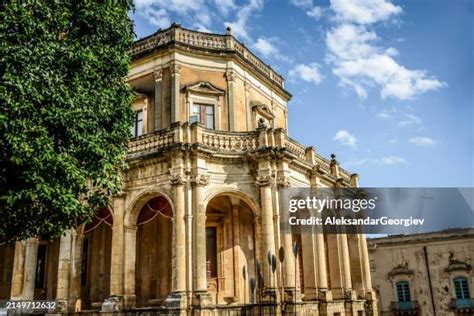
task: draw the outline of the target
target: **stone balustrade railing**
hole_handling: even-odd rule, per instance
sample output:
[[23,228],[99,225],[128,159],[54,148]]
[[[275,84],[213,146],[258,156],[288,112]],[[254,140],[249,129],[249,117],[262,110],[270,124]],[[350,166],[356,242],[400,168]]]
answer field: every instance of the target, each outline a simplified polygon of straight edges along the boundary
[[132,56],[136,56],[173,42],[187,45],[198,48],[216,50],[235,51],[267,77],[283,88],[284,78],[278,74],[269,66],[263,62],[244,45],[238,41],[231,35],[212,34],[189,30],[173,24],[170,28],[156,33],[148,37],[141,39],[134,44],[130,51]]
[[[175,123],[171,128],[158,131],[134,138],[129,141],[128,159],[132,159],[136,157],[167,149],[175,145],[182,144],[189,144],[202,146],[203,149],[214,151],[219,154],[242,154],[248,152],[254,151],[260,148],[273,147],[285,148],[295,159],[309,166],[317,164],[323,169],[329,171],[330,169],[330,161],[315,153],[312,147],[305,147],[289,137],[283,129],[268,129],[246,132],[238,132],[220,131],[208,129],[196,124],[189,125],[188,123]],[[345,180],[350,181],[350,174],[339,167],[340,175]]]

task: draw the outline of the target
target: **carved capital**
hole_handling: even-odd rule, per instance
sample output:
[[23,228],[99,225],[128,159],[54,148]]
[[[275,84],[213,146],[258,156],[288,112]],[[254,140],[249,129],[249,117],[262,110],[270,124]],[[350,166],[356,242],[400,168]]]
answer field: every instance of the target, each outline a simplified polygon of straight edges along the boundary
[[176,63],[171,63],[169,67],[170,67],[170,71],[172,75],[180,74],[181,70],[181,65],[180,65]]
[[198,174],[197,175],[193,175],[191,178],[191,182],[195,185],[200,186],[205,186],[210,183],[209,182],[210,176],[206,175]]
[[233,69],[229,69],[228,71],[227,69],[226,75],[227,81],[236,81],[234,80],[238,77],[237,76],[234,70]]
[[163,72],[161,67],[157,67],[155,68],[154,69],[153,74],[155,81],[163,80],[162,79],[162,75],[163,75],[162,71]]
[[170,181],[171,185],[175,186],[180,185],[184,185],[186,182],[186,180],[183,175],[177,174],[175,175],[170,175]]
[[262,176],[258,176],[257,175],[255,184],[260,187],[263,186],[268,186],[272,184],[272,181],[273,179],[271,175],[264,175]]
[[286,188],[291,187],[291,183],[289,177],[288,177],[284,175],[281,175],[277,177],[277,186],[281,188]]

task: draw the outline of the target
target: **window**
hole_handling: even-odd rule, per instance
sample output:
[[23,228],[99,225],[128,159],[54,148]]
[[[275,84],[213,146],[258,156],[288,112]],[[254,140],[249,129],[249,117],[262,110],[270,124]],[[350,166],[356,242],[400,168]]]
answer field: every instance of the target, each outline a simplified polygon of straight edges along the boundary
[[132,137],[142,136],[144,127],[143,120],[143,110],[139,110],[135,112],[135,116],[133,126],[132,125],[131,131]]
[[210,105],[194,103],[193,106],[193,111],[192,115],[198,123],[210,129],[214,129],[214,109],[213,105]]
[[217,277],[217,231],[216,227],[206,227],[206,252],[207,274],[208,277]]
[[396,283],[397,297],[399,302],[409,302],[411,301],[409,283],[406,281],[401,281]]
[[456,299],[469,299],[470,297],[469,289],[467,279],[464,277],[458,277],[453,280],[454,284]]

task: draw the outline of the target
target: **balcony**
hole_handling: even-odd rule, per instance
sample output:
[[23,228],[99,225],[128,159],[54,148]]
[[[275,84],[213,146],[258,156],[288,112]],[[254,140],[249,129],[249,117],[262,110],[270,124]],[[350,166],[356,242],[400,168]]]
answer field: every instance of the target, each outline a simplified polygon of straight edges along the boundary
[[391,309],[394,313],[396,315],[418,315],[420,310],[419,305],[417,301],[405,301],[401,302],[392,302],[391,305]]
[[465,299],[452,299],[449,305],[450,309],[454,310],[459,313],[459,312],[464,313],[473,313],[474,311],[474,299],[472,298],[469,298]]
[[[330,161],[314,153],[312,147],[305,147],[289,137],[283,129],[267,129],[256,131],[238,132],[222,131],[207,129],[197,124],[181,123],[174,123],[170,128],[157,131],[133,138],[129,142],[127,160],[132,161],[150,156],[155,156],[170,150],[177,148],[188,148],[197,149],[206,152],[215,156],[231,157],[241,157],[249,153],[254,153],[269,147],[276,148],[292,159],[293,163],[299,164],[301,167],[311,169],[316,163],[323,172],[329,173],[330,167]],[[345,181],[350,182],[350,174],[346,171],[340,168],[340,177]]]

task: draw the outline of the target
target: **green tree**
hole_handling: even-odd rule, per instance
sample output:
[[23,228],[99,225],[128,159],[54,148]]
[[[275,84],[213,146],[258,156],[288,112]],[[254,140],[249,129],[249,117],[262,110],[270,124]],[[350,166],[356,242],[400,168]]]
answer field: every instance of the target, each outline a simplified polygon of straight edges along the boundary
[[133,114],[130,105],[132,94],[130,87],[124,82],[130,62],[128,51],[133,43],[133,25],[127,14],[134,4],[130,1],[48,1],[44,0],[18,1],[1,1],[0,9],[0,244],[33,236],[50,238],[60,235],[65,229],[74,227],[91,218],[95,212],[106,204],[111,194],[120,188],[120,175],[125,165],[126,145],[130,132]]

